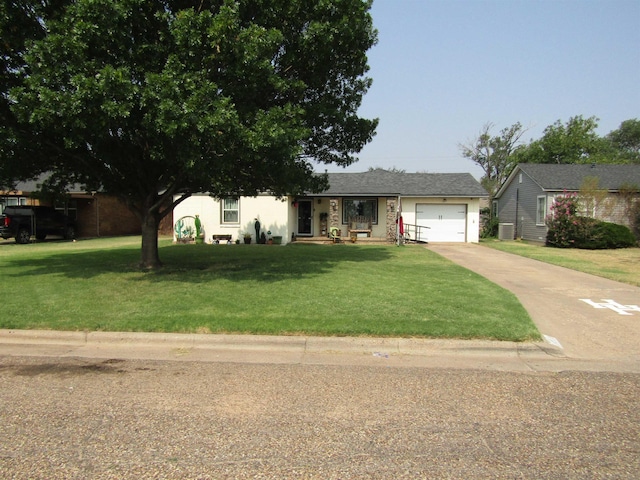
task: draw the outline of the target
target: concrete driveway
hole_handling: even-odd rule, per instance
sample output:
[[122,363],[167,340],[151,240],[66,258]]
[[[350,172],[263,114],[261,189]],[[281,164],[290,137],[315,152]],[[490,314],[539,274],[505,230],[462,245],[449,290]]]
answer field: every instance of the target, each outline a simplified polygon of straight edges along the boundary
[[426,248],[466,268],[479,274],[516,295],[548,342],[560,345],[567,357],[605,362],[616,362],[640,364],[640,288],[499,251],[481,245],[465,244],[431,244]]

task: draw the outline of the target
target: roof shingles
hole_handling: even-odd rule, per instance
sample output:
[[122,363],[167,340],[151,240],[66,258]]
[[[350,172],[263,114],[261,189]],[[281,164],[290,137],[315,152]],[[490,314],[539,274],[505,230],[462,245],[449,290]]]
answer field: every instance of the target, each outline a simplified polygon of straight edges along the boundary
[[350,196],[348,195],[403,196],[428,197],[432,196],[487,197],[487,192],[471,174],[467,173],[411,173],[391,172],[380,169],[376,169],[361,173],[328,173],[330,188],[321,194],[326,196],[331,195]]
[[585,179],[589,177],[597,177],[599,188],[610,190],[617,190],[624,185],[640,186],[640,165],[634,165],[630,164],[622,165],[598,164],[593,165],[585,164],[520,164],[519,168],[545,190],[554,191],[579,191]]

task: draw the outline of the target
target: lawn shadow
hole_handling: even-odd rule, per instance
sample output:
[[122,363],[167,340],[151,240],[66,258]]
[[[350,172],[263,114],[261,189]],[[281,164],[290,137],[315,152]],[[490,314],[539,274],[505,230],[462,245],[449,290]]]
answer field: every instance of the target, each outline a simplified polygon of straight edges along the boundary
[[28,258],[21,256],[15,258],[7,257],[3,259],[7,276],[18,277],[39,275],[58,276],[73,279],[89,279],[108,274],[119,273],[132,275],[132,279],[155,282],[172,281],[195,283],[203,283],[218,279],[223,279],[236,282],[249,281],[274,282],[306,278],[328,273],[337,268],[349,268],[349,263],[381,262],[391,258],[394,247],[376,246],[293,245],[279,246],[256,245],[171,245],[160,246],[159,253],[164,266],[158,270],[148,271],[139,269],[140,248],[121,248],[62,252],[58,251]]

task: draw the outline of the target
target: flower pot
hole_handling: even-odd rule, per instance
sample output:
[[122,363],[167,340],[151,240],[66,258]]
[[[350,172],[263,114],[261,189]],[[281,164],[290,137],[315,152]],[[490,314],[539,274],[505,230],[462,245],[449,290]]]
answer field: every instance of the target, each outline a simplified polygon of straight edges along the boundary
[[250,244],[252,239],[250,238],[252,237],[244,237],[244,243],[246,244]]
[[278,245],[282,244],[282,236],[273,236],[273,243],[277,245]]

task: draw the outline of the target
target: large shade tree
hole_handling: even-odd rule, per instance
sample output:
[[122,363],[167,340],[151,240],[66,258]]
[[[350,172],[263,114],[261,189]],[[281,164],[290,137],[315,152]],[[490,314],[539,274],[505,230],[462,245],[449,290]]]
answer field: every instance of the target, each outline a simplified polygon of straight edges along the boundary
[[[326,177],[313,174],[314,162],[347,166],[374,134],[377,121],[360,118],[357,111],[370,85],[366,53],[375,43],[376,35],[369,12],[371,0],[75,0],[59,19],[43,19],[47,35],[26,50],[22,84],[11,89],[12,112],[35,133],[46,133],[55,139],[40,146],[51,154],[29,169],[52,172],[55,177],[120,196],[140,218],[142,229],[142,265],[149,269],[160,265],[157,242],[159,221],[193,192],[207,192],[216,197],[255,195],[264,190],[280,196],[325,189]],[[16,155],[2,160],[20,164]]]

